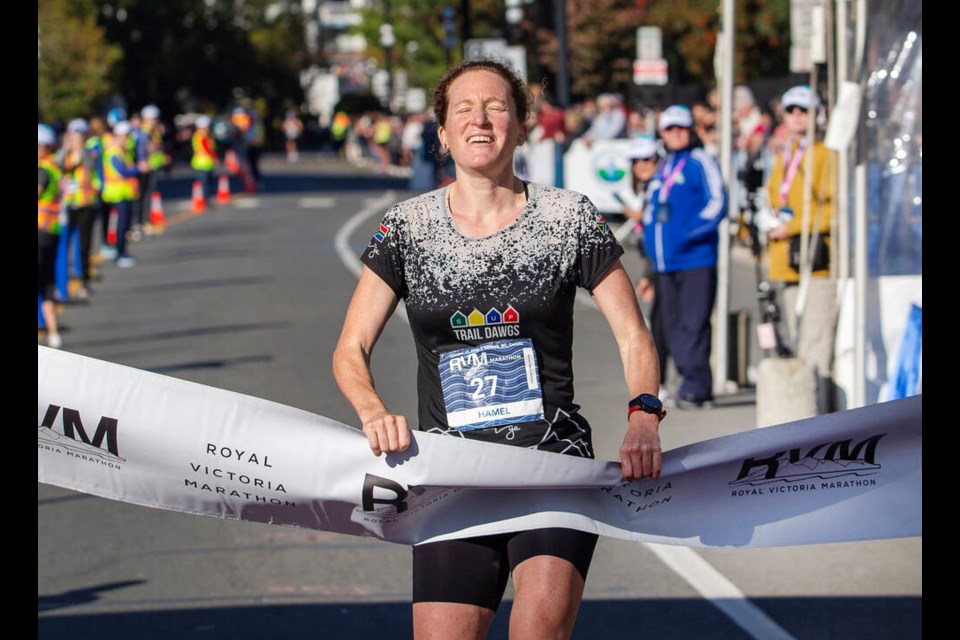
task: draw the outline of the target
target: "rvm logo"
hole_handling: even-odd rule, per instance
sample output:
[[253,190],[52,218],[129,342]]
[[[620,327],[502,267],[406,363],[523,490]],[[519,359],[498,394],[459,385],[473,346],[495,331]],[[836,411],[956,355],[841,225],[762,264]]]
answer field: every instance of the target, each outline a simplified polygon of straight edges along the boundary
[[859,467],[874,467],[878,442],[886,434],[879,434],[866,438],[855,445],[851,439],[815,445],[805,452],[799,448],[783,450],[764,458],[748,458],[744,460],[736,482],[749,478],[768,480],[776,479],[783,476],[785,472],[795,473],[799,467],[813,475],[819,472],[857,471]]
[[105,447],[108,452],[119,457],[118,442],[118,419],[102,415],[91,440],[82,421],[78,410],[58,406],[50,404],[40,426],[53,430],[54,424],[58,415],[61,415],[62,433],[67,437],[101,449]]
[[[393,506],[398,514],[405,512],[408,508],[407,498],[408,494],[419,495],[425,491],[424,487],[412,486],[406,489],[396,481],[367,473],[365,476],[362,494],[362,511],[372,512],[378,509],[377,505]],[[393,494],[392,496],[383,496],[383,490]]]

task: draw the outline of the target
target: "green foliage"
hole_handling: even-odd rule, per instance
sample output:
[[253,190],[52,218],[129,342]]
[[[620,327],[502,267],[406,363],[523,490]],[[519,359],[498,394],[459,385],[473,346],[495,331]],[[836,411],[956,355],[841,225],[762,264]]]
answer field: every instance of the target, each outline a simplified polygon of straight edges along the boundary
[[[373,7],[363,12],[363,23],[352,31],[362,34],[367,41],[368,51],[382,66],[385,62],[386,53],[380,43],[379,29],[389,16],[397,42],[392,48],[392,60],[394,69],[403,69],[407,71],[410,86],[424,88],[430,91],[448,67],[448,58],[451,65],[456,64],[461,60],[463,48],[461,26],[463,17],[458,13],[456,20],[458,26],[456,46],[448,52],[444,48],[445,33],[443,29],[442,12],[444,6],[449,5],[460,11],[461,3],[456,0],[377,0]],[[470,4],[469,26],[472,38],[498,37],[502,35],[498,30],[502,21],[503,9],[502,0],[473,0]]]
[[[38,112],[43,119],[66,119],[99,111],[104,97],[114,94],[124,97],[131,112],[150,102],[159,105],[165,117],[187,110],[224,110],[238,101],[267,103],[269,118],[303,102],[299,73],[311,64],[335,61],[328,47],[314,58],[308,57],[303,40],[303,19],[300,0],[38,0],[41,57],[38,66]],[[664,52],[670,63],[671,82],[712,84],[720,0],[566,0],[572,90],[582,97],[606,91],[631,92],[636,27],[643,25],[662,26]],[[397,40],[390,53],[393,70],[406,70],[409,86],[431,90],[441,75],[462,57],[463,3],[456,0],[376,0],[355,32],[364,34],[369,46],[361,59],[374,58],[382,69],[386,60],[378,29],[388,17]],[[789,0],[737,0],[737,82],[787,72]],[[553,2],[540,1],[527,6],[527,17],[516,34],[530,46],[530,79],[536,83],[557,73],[558,43],[553,30]],[[504,0],[472,0],[469,4],[468,36],[474,38],[504,37]],[[457,43],[446,51],[441,11],[448,4],[457,11]]]
[[38,73],[38,118],[42,121],[63,121],[93,113],[97,102],[112,90],[110,75],[114,66],[122,57],[121,47],[105,42],[103,30],[97,26],[93,6],[88,2],[71,2],[67,0],[39,0],[38,7],[39,48]]
[[[671,81],[710,84],[714,82],[713,58],[719,32],[721,3],[717,0],[650,0],[645,23],[662,27],[664,53],[670,64]],[[789,0],[736,0],[735,62],[734,66],[735,82],[743,82],[769,75],[781,75],[788,72]]]
[[280,111],[284,102],[298,104],[302,98],[298,74],[304,59],[300,3],[292,1],[253,0],[92,0],[109,39],[123,48],[125,58],[117,89],[135,110],[148,103],[158,104],[166,115],[191,110],[222,110],[234,103],[265,99],[273,111]]
[[567,12],[572,88],[574,94],[593,96],[603,92],[616,91],[627,93],[632,80],[632,67],[636,51],[636,30],[643,22],[643,13],[635,0],[567,0]]

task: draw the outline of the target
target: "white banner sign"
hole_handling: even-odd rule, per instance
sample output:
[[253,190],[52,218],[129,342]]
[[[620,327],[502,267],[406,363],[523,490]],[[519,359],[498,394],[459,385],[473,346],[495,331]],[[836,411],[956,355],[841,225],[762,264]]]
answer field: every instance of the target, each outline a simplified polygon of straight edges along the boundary
[[627,157],[630,144],[630,139],[598,140],[588,146],[581,138],[574,141],[563,157],[564,187],[585,194],[602,214],[623,214],[624,208],[622,202],[614,194],[620,194],[620,198],[628,202],[635,198],[632,185],[631,162]]
[[417,432],[408,452],[374,457],[360,431],[320,416],[260,399],[38,346],[38,481],[115,500],[181,512],[371,536],[405,544],[550,526],[563,526],[619,538],[691,546],[779,546],[915,536],[922,536],[922,396],[763,429],[751,430],[665,452],[661,479],[623,483],[618,464]]

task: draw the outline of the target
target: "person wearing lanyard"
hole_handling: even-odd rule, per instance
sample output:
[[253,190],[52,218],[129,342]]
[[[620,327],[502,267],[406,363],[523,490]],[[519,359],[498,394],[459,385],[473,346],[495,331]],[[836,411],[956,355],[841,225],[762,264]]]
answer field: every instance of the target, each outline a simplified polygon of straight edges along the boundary
[[[349,306],[332,364],[339,388],[357,412],[373,455],[407,450],[412,442],[406,417],[391,412],[375,389],[370,363],[373,348],[400,299],[404,299],[418,358],[417,388],[419,429],[450,436],[592,458],[591,428],[574,402],[572,354],[574,300],[579,286],[590,291],[609,324],[621,352],[626,382],[625,433],[619,456],[624,479],[659,478],[661,463],[659,424],[665,413],[659,400],[657,357],[629,278],[619,259],[623,251],[605,220],[585,196],[576,192],[520,181],[513,172],[514,151],[528,135],[529,90],[507,65],[493,59],[468,59],[447,72],[433,92],[439,142],[456,164],[456,181],[389,208],[361,257],[365,266]],[[485,638],[512,572],[515,597],[510,619],[511,638],[571,637],[597,535],[565,528],[540,528],[526,531],[421,544],[413,549],[413,622],[415,638]]]
[[[822,414],[831,410],[833,389],[832,374],[835,323],[834,318],[835,286],[830,277],[829,253],[834,177],[830,174],[829,151],[821,140],[811,145],[807,137],[810,114],[818,105],[817,97],[807,85],[791,87],[782,97],[781,103],[784,113],[784,123],[789,137],[782,152],[775,157],[768,179],[767,192],[773,212],[773,219],[767,232],[769,256],[768,278],[779,285],[783,298],[784,319],[790,344],[795,345],[795,354],[814,367],[817,378],[818,410]],[[799,320],[796,310],[800,272],[797,256],[802,226],[804,174],[807,169],[807,154],[813,149],[809,223],[806,231],[810,236],[811,277],[806,302]]]
[[668,397],[668,403],[683,409],[695,409],[709,406],[713,397],[713,382],[709,359],[711,348],[711,315],[715,299],[717,279],[718,228],[726,209],[726,193],[720,169],[715,159],[699,146],[692,134],[693,118],[689,109],[682,105],[672,105],[660,114],[659,128],[667,153],[662,161],[652,184],[650,215],[644,228],[646,247],[656,273],[658,308],[663,324],[667,345],[681,379],[680,386]]
[[632,197],[623,198],[615,192],[615,196],[623,204],[625,217],[634,221],[639,232],[636,245],[640,256],[640,269],[635,292],[641,301],[649,306],[649,310],[644,309],[649,320],[650,327],[658,352],[661,386],[666,383],[667,369],[668,349],[660,315],[655,283],[656,275],[646,249],[642,231],[644,224],[649,224],[651,188],[656,175],[660,156],[659,146],[654,139],[644,136],[632,138],[626,156],[631,162],[633,181]]

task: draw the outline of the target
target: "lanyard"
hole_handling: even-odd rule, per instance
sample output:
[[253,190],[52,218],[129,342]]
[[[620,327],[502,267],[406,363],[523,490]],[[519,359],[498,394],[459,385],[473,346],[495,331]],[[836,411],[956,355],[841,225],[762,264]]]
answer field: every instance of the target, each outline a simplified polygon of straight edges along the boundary
[[[659,202],[662,203],[666,202],[673,184],[681,172],[686,162],[686,158],[682,158],[672,169],[669,176],[664,179],[660,191],[659,198]],[[661,173],[662,178],[667,172],[666,162]]]
[[806,137],[800,140],[796,150],[788,161],[786,154],[784,154],[784,167],[786,172],[780,187],[779,194],[781,206],[786,204],[788,200],[789,191],[798,171],[800,164],[807,142]]

